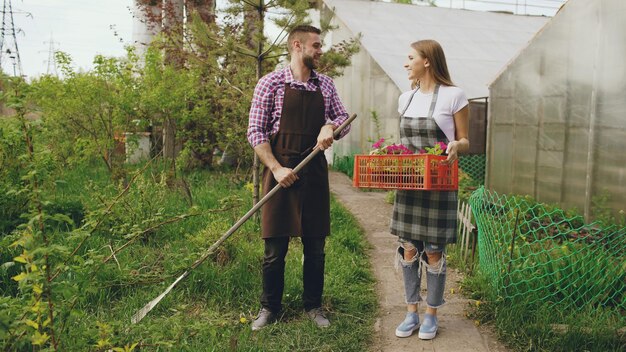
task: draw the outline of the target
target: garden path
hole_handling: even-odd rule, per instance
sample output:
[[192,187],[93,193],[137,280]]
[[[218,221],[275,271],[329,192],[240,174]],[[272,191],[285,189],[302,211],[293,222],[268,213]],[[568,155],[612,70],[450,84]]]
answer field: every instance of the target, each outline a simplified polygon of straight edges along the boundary
[[[393,206],[385,202],[385,192],[364,192],[352,187],[352,182],[345,174],[330,171],[330,187],[333,194],[356,218],[362,227],[371,246],[370,257],[374,274],[377,281],[377,292],[379,300],[380,313],[375,326],[375,335],[371,351],[395,352],[412,351],[461,352],[479,352],[490,351],[503,352],[508,350],[495,337],[488,327],[477,327],[472,320],[466,318],[465,309],[471,301],[458,293],[462,274],[456,270],[448,268],[445,299],[447,303],[439,311],[440,327],[436,338],[429,341],[419,340],[416,333],[407,338],[397,338],[394,330],[406,313],[401,272],[394,270],[393,259],[396,246],[395,237],[390,234],[388,228]],[[421,294],[425,298],[425,291]]]

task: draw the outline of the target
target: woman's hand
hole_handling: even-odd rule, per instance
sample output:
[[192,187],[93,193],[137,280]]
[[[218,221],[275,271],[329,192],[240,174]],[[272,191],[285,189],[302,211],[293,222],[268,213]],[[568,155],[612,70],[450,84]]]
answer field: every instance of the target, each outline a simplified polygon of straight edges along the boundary
[[456,160],[458,159],[459,146],[459,142],[457,141],[453,141],[447,144],[446,154],[449,155],[445,161],[446,164],[451,164]]
[[448,144],[446,152],[448,156],[444,163],[448,164],[452,164],[456,160],[458,160],[459,154],[469,152],[469,142],[467,138],[461,138],[460,140],[452,141]]

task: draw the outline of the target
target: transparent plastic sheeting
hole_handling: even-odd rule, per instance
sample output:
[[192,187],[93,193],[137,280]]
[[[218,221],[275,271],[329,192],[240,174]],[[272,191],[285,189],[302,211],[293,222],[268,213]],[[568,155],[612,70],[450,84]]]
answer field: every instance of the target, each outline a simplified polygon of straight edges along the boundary
[[625,208],[626,190],[626,66],[626,0],[570,0],[490,86],[490,109],[488,134],[487,187],[500,192],[514,194],[528,194],[543,202],[556,202],[565,208],[575,207],[583,212],[588,220],[593,215],[594,197],[606,194],[610,195],[607,203],[602,205],[612,209],[615,215]]

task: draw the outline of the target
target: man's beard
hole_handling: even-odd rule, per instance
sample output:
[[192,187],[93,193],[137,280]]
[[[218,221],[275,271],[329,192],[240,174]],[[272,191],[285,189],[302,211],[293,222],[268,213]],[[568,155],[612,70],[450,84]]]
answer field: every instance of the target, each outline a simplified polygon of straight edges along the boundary
[[317,67],[315,60],[313,56],[306,55],[304,56],[303,57],[303,62],[306,67],[312,70],[316,69]]

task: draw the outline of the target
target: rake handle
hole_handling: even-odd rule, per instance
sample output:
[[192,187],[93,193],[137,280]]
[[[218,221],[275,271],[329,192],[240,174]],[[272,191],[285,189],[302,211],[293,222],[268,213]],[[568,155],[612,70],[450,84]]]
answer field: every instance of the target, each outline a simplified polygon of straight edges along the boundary
[[[162,293],[154,299],[148,303],[131,317],[131,323],[135,324],[142,320],[180,281],[187,277],[190,272],[206,260],[215,250],[219,246],[229,237],[273,196],[282,187],[278,184],[271,190],[256,204],[240,219],[223,235],[212,245],[208,248],[206,252],[197,260]],[[312,159],[321,151],[316,147],[312,152],[293,169],[293,173],[296,174]],[[334,131],[334,137],[337,137],[342,130],[346,127],[355,119],[357,115],[353,114],[341,125]]]
[[[207,259],[213,252],[219,246],[236,231],[255,213],[276,193],[283,187],[277,184],[256,204],[239,220],[208,249],[202,257],[197,260],[191,265],[190,270],[194,269]],[[295,175],[311,160],[322,150],[316,148],[292,170]],[[354,114],[334,131],[334,137],[338,136],[344,128],[348,126],[358,115]]]

